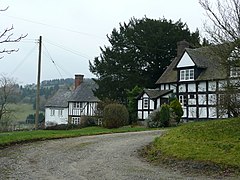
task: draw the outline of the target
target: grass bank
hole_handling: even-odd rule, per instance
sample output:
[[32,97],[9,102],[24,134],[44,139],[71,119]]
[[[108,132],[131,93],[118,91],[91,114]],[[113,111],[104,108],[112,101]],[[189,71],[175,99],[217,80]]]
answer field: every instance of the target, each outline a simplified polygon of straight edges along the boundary
[[167,159],[184,161],[193,162],[198,162],[204,164],[212,164],[216,165],[222,169],[231,168],[240,170],[240,118],[235,119],[217,120],[211,121],[188,123],[173,129],[171,129],[163,136],[155,139],[153,143],[145,152],[148,158],[153,161],[157,162],[163,161]]
[[0,133],[0,148],[13,144],[29,142],[42,140],[53,139],[66,138],[84,136],[91,135],[95,135],[111,133],[130,132],[132,132],[150,130],[150,129],[143,127],[133,127],[127,126],[129,127],[124,127],[116,129],[108,129],[100,127],[90,127],[74,130],[46,130],[22,131],[10,132]]

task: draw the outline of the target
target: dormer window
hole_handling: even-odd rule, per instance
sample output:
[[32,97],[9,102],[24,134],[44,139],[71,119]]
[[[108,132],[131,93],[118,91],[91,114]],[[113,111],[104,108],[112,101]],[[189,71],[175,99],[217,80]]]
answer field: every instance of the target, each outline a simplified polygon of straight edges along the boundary
[[183,69],[185,70],[180,70],[180,81],[187,81],[194,80],[194,69]]

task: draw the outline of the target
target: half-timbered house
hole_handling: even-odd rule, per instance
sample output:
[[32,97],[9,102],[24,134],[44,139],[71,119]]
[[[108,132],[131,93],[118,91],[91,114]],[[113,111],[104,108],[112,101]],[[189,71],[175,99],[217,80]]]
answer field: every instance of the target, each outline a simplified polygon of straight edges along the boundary
[[[219,111],[219,103],[227,77],[229,77],[229,74],[236,75],[236,72],[227,72],[226,67],[223,66],[219,59],[215,54],[215,57],[208,47],[204,47],[195,49],[188,48],[188,44],[186,41],[182,41],[178,46],[178,55],[167,68],[165,71],[157,81],[156,83],[157,89],[153,90],[160,94],[164,92],[171,91],[179,100],[182,106],[184,113],[182,118],[187,120],[206,119],[224,118],[229,115],[225,112],[224,113]],[[155,109],[161,105],[161,103],[157,103],[157,106],[152,106],[149,102],[153,99],[150,94],[146,92],[141,94],[138,98],[138,119],[147,119],[147,114],[150,114],[144,111],[147,109],[151,111]],[[156,96],[155,102],[160,102],[161,96]],[[173,95],[168,93],[164,97]],[[144,112],[144,114],[140,112]]]
[[98,104],[100,100],[96,97],[95,97],[93,92],[97,87],[96,83],[91,79],[84,79],[84,75],[75,75],[75,85],[73,90],[69,90],[69,88],[63,88],[59,89],[55,95],[51,98],[48,101],[45,106],[45,127],[50,126],[58,124],[65,124],[69,123],[76,124],[80,124],[81,122],[81,118],[84,116],[95,116],[96,114],[97,108],[97,104]]
[[96,83],[91,79],[83,79],[83,75],[76,75],[75,78],[75,89],[73,93],[68,102],[68,111],[69,123],[78,124],[81,122],[81,117],[86,116],[95,116],[97,111],[97,105],[100,101],[95,95],[94,97],[93,89],[94,91],[97,87]]

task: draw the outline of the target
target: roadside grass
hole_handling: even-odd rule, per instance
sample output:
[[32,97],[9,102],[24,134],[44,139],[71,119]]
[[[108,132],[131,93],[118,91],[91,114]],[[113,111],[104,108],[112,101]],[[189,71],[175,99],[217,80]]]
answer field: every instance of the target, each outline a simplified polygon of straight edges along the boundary
[[92,135],[96,135],[114,133],[133,132],[151,130],[153,129],[151,129],[139,126],[133,127],[128,126],[116,129],[108,129],[101,127],[100,127],[94,126],[96,127],[88,127],[80,129],[70,130],[42,130],[24,131],[20,131],[8,132],[0,133],[0,148],[1,148],[14,144],[30,142],[44,140],[53,139],[66,138],[83,136]]
[[170,158],[178,160],[199,162],[209,164],[213,164],[217,165],[222,168],[232,168],[240,170],[240,118],[230,119],[209,121],[188,123],[173,129],[171,129],[164,135],[162,137],[156,138],[152,145],[148,149],[146,153],[149,159],[155,161],[166,158]]

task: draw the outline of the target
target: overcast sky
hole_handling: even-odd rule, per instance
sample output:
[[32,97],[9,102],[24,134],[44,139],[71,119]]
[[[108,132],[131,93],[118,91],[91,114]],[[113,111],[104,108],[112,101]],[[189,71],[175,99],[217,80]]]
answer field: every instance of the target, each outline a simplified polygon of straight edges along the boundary
[[111,33],[112,30],[119,27],[119,23],[128,22],[132,16],[139,19],[145,16],[155,19],[164,18],[175,22],[180,19],[187,24],[192,32],[198,28],[202,33],[203,29],[203,23],[206,18],[204,15],[204,11],[197,0],[116,0],[34,0],[0,0],[2,9],[9,6],[7,11],[1,12],[0,19],[0,29],[1,33],[7,27],[15,26],[13,32],[16,37],[22,34],[28,34],[27,38],[16,44],[0,44],[0,48],[4,50],[4,47],[19,48],[19,52],[8,55],[4,55],[4,59],[0,59],[0,73],[12,77],[16,78],[19,84],[23,84],[36,83],[38,52],[38,47],[37,40],[41,34],[43,38],[43,47],[41,80],[57,79],[64,78],[73,78],[75,74],[79,73],[88,78],[95,77],[89,70],[89,61],[100,55],[100,48],[108,44],[106,35]]

